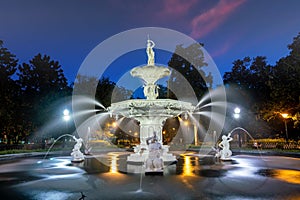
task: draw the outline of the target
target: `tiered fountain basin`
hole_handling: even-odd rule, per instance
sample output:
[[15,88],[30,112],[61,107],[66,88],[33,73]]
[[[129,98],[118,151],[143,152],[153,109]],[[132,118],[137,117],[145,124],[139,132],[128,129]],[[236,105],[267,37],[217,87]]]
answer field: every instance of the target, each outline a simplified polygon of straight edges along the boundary
[[[124,101],[111,104],[111,105],[108,109],[111,113],[129,118],[133,118],[139,122],[140,130],[140,144],[134,148],[134,154],[131,154],[127,159],[128,162],[137,163],[143,163],[147,159],[149,154],[148,147],[146,140],[153,136],[153,131],[155,131],[158,138],[158,142],[162,143],[162,128],[166,119],[178,116],[180,114],[193,112],[195,108],[191,103],[170,99],[157,99],[153,100],[145,99],[133,99]],[[162,154],[162,158],[164,162],[172,162],[176,161],[176,157],[169,153],[169,145],[163,145]]]
[[[120,102],[110,104],[112,105],[107,109],[110,111],[115,114],[118,114],[126,117],[138,119],[137,118],[151,117],[155,117],[159,116],[168,118],[180,115],[181,114],[187,112],[192,112],[195,108],[191,103],[170,99],[157,99],[153,100],[139,99],[129,99],[131,100],[127,100]],[[152,115],[155,114],[155,116]]]

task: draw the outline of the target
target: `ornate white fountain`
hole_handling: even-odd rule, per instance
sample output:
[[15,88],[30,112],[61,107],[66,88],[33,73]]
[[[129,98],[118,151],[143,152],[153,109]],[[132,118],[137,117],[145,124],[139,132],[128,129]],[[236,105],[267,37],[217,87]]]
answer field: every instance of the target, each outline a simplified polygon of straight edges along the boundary
[[126,161],[134,163],[143,163],[149,157],[149,148],[147,144],[147,139],[152,137],[154,132],[156,132],[157,140],[162,146],[162,153],[161,157],[164,162],[171,162],[176,161],[176,157],[169,152],[169,145],[163,145],[163,140],[162,129],[166,119],[174,117],[184,113],[189,113],[194,111],[195,107],[191,104],[192,103],[169,99],[157,99],[158,95],[158,87],[156,84],[157,80],[170,75],[172,73],[168,68],[160,66],[156,66],[154,62],[154,53],[153,48],[155,45],[152,40],[148,39],[147,42],[147,47],[146,51],[148,56],[148,65],[133,68],[130,72],[133,77],[138,77],[144,81],[144,95],[147,99],[132,99],[116,103],[112,103],[108,110],[113,114],[135,119],[139,122],[140,130],[140,144],[134,148],[134,154],[129,155]]

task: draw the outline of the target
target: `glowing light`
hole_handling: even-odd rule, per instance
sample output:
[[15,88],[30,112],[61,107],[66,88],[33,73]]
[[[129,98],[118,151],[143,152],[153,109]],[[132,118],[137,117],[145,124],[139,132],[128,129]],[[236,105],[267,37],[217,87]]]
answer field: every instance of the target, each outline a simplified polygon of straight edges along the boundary
[[193,168],[191,162],[191,158],[190,156],[186,156],[185,154],[184,159],[184,164],[182,170],[183,170],[182,175],[187,176],[194,176],[193,172]]
[[241,112],[240,108],[236,107],[234,110],[235,115],[236,114],[240,114],[240,110]]
[[66,108],[63,112],[63,120],[65,121],[69,121],[71,117],[70,115],[70,111],[67,109]]
[[237,119],[240,117],[240,112],[241,112],[240,108],[236,107],[234,110],[234,112],[233,116],[236,120]]
[[278,169],[274,170],[274,178],[276,178],[289,183],[296,184],[300,184],[300,172],[296,170],[293,170]]
[[67,109],[66,108],[63,112],[63,113],[65,116],[70,114],[69,110]]
[[114,173],[112,174],[118,173],[118,162],[117,164],[118,159],[118,155],[113,153],[109,154],[111,155],[110,172],[110,173]]
[[63,118],[65,121],[69,121],[70,120],[70,116],[63,116]]
[[288,119],[288,114],[286,113],[282,113],[281,116],[286,119],[287,117]]
[[233,116],[235,116],[233,117],[237,119],[241,116],[240,115],[235,113]]

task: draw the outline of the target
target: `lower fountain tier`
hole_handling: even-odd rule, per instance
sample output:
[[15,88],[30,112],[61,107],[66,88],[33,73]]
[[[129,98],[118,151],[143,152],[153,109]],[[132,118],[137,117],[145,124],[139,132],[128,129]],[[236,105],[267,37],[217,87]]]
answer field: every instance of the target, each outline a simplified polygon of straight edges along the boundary
[[[116,115],[120,115],[128,118],[132,118],[139,121],[140,131],[140,144],[135,149],[135,153],[129,156],[127,159],[128,162],[138,162],[136,163],[144,162],[148,155],[148,149],[147,140],[152,137],[155,131],[157,137],[157,141],[161,144],[163,144],[163,138],[162,129],[165,122],[168,118],[174,117],[179,115],[183,113],[192,112],[195,108],[191,103],[185,102],[169,99],[157,99],[153,100],[137,99],[133,99],[112,104],[108,109],[112,114]],[[166,145],[163,148],[162,158],[164,162],[172,162],[176,160],[175,156],[169,153]]]
[[153,136],[153,132],[156,132],[158,138],[158,142],[163,143],[162,132],[162,128],[166,120],[166,119],[177,116],[183,113],[189,112],[193,112],[195,108],[191,103],[170,99],[157,99],[153,100],[137,99],[133,99],[124,101],[121,102],[113,103],[108,109],[110,113],[116,115],[120,115],[128,118],[132,118],[139,121],[140,131],[140,141],[142,146],[145,146],[147,138]]
[[[148,149],[144,148],[142,148],[142,145],[138,145],[138,146],[134,148],[134,152],[136,153],[130,154],[127,158],[127,162],[130,163],[137,163],[135,164],[143,163],[146,161],[149,155],[149,153]],[[177,161],[176,157],[170,153],[168,153],[169,149],[169,146],[167,145],[163,145],[161,157],[162,158],[164,163],[168,163],[172,162]],[[143,149],[145,150],[142,150]]]

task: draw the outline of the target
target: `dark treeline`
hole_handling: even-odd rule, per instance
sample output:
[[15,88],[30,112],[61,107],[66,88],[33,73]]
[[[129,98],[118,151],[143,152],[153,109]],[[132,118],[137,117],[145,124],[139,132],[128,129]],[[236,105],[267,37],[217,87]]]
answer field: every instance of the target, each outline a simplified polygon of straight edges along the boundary
[[[289,138],[300,138],[299,132],[300,112],[300,34],[293,39],[293,43],[288,45],[289,53],[288,55],[279,59],[274,66],[269,65],[265,56],[258,56],[254,58],[247,57],[234,61],[231,71],[225,73],[223,79],[228,91],[228,100],[244,108],[243,116],[240,123],[258,137],[267,137],[272,136],[283,137],[287,137],[284,128],[284,120],[287,120]],[[288,114],[288,118],[283,120],[282,113]]]
[[[266,137],[284,136],[284,125],[281,113],[289,113],[288,126],[291,137],[295,138],[299,137],[300,79],[300,35],[298,35],[288,47],[290,51],[286,57],[279,58],[274,66],[269,65],[265,56],[258,56],[254,58],[247,57],[234,61],[230,72],[224,74],[224,82],[228,91],[228,101],[244,108],[239,125],[248,129],[257,136]],[[47,55],[38,54],[27,63],[19,63],[17,57],[6,48],[4,44],[0,39],[0,139],[5,142],[18,144],[22,141],[26,141],[53,119],[62,117],[62,105],[69,103],[72,93],[72,84],[69,84],[58,61],[53,60]],[[173,69],[169,84],[170,88],[183,88],[175,86],[181,82],[176,81],[176,76],[181,73],[194,89],[198,99],[212,87],[213,77],[204,73],[203,68],[207,66],[204,60],[202,49],[203,45],[196,44],[185,48],[179,45],[176,49],[168,64]],[[98,85],[95,97],[106,107],[110,105],[110,98],[116,84],[107,78],[103,78],[97,81]],[[171,90],[161,87],[160,97],[177,98]],[[118,88],[125,98],[129,98],[132,93],[124,88]],[[91,78],[78,76],[76,81],[83,82],[89,82]],[[63,127],[58,126],[56,132],[61,135]],[[193,64],[177,55],[185,55]],[[194,73],[195,68],[202,74]],[[184,93],[186,91],[175,91]]]

